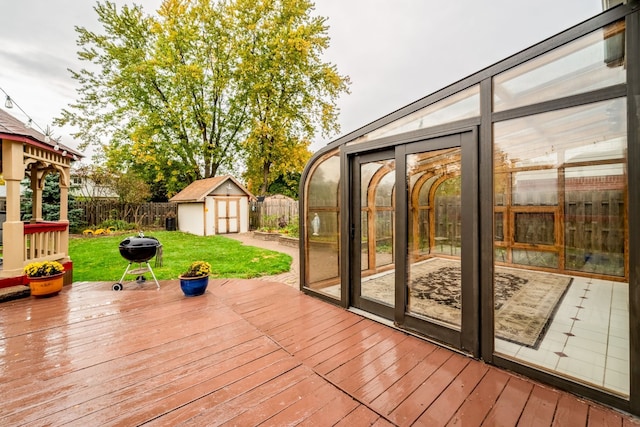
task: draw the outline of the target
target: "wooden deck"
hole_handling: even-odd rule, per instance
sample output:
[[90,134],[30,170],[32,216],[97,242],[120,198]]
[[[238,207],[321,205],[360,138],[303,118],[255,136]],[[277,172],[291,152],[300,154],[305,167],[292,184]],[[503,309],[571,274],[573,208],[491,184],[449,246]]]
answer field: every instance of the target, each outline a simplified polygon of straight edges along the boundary
[[281,283],[252,280],[213,280],[204,297],[184,298],[176,281],[164,281],[159,291],[150,282],[140,289],[133,283],[120,292],[111,291],[111,283],[83,283],[65,287],[58,296],[44,299],[29,298],[0,304],[0,426],[39,425],[117,426],[218,425],[251,426],[255,425],[350,426],[374,425],[545,426],[616,426],[639,425],[637,419],[506,372],[439,347],[305,295]]

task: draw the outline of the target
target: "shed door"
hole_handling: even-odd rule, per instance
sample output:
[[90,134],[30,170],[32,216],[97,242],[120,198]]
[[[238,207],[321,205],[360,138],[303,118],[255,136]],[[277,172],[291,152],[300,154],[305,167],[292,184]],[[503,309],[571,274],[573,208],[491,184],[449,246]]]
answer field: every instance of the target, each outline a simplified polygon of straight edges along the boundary
[[215,223],[216,221],[217,234],[239,233],[239,206],[240,198],[215,198],[216,212],[216,216]]

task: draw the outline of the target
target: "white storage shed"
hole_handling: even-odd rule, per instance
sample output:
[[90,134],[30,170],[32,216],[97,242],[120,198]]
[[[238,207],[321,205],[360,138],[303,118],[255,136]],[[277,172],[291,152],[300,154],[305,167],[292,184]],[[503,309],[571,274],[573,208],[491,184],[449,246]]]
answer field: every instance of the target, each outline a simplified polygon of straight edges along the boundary
[[249,232],[249,202],[254,196],[231,175],[227,175],[195,181],[169,200],[178,204],[178,210],[177,225],[179,230],[193,234],[205,236],[223,234]]

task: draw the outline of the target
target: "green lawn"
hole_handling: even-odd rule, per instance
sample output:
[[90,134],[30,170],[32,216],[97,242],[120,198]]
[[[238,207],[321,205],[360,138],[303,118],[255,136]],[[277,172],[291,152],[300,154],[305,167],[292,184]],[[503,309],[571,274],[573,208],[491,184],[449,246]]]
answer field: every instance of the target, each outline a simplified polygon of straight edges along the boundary
[[[289,270],[292,259],[289,255],[251,246],[244,246],[241,242],[221,236],[197,236],[177,231],[159,231],[145,233],[145,235],[157,238],[162,245],[163,257],[163,265],[155,268],[155,257],[150,262],[157,279],[176,279],[193,261],[202,260],[209,262],[212,267],[212,278],[220,277],[237,278],[251,278],[282,273]],[[120,235],[71,238],[69,242],[69,254],[73,262],[73,281],[119,281],[129,262],[120,255],[118,247],[122,240],[136,233]],[[134,281],[135,277],[128,275],[123,281]]]

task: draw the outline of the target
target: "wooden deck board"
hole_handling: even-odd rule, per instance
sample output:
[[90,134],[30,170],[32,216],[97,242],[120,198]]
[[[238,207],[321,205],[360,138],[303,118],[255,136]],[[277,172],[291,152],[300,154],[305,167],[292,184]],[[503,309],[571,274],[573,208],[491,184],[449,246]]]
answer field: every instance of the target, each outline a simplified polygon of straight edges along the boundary
[[489,368],[488,372],[482,379],[478,385],[466,398],[463,404],[454,415],[447,425],[452,426],[459,426],[472,427],[481,426],[485,418],[505,386],[509,378],[509,374],[494,368]]
[[351,427],[378,426],[391,426],[394,425],[381,418],[381,416],[362,405],[360,405],[341,420],[334,425],[337,427]]
[[284,284],[253,280],[213,280],[206,294],[195,298],[183,298],[176,281],[162,281],[161,287],[128,285],[120,292],[111,291],[111,283],[82,283],[67,287],[55,298],[12,300],[0,305],[0,396],[0,425],[238,425],[379,425],[479,425],[637,426],[638,419],[502,371],[305,295]]
[[[216,420],[216,422],[221,423],[238,416],[261,403],[277,393],[295,386],[310,375],[309,371],[291,359],[289,363],[295,368],[278,373],[271,370],[255,374],[259,376],[246,377],[247,384],[253,386],[243,391],[236,388],[225,388],[229,398],[223,400],[216,394],[206,395],[195,401],[176,409],[151,423],[150,425],[176,425],[187,421],[194,422],[198,420]],[[265,375],[269,378],[264,382]],[[251,380],[255,380],[252,385]]]
[[[35,411],[22,417],[28,418],[42,412],[37,410],[38,405],[45,404],[52,394],[56,396],[56,407],[66,407],[79,405],[93,398],[97,399],[104,395],[106,390],[113,390],[136,386],[140,381],[145,381],[148,377],[171,374],[173,370],[217,354],[223,359],[248,348],[247,342],[261,337],[253,332],[242,334],[239,333],[222,341],[223,345],[216,347],[207,346],[205,341],[212,338],[218,340],[220,335],[210,335],[202,334],[204,339],[187,345],[183,342],[176,348],[171,351],[160,353],[151,348],[143,358],[120,358],[114,359],[105,364],[97,365],[89,369],[81,369],[68,374],[52,377],[55,382],[45,389],[33,388],[33,377],[26,377],[25,384],[18,388],[12,388],[12,392],[5,401],[12,404],[17,403],[24,410]],[[202,347],[190,347],[201,343]]]
[[[315,364],[315,369],[323,375],[327,375],[337,369],[354,360],[358,360],[369,352],[373,348],[385,340],[389,336],[394,334],[388,327],[383,327],[366,338],[362,339],[358,345],[350,345],[345,348],[343,345],[343,351],[342,351],[316,365]],[[352,373],[355,370],[353,366],[351,366],[347,369],[350,369]]]
[[588,418],[588,422],[587,426],[590,427],[600,426],[603,427],[621,427],[623,423],[621,416],[610,411],[600,408],[591,406],[589,409]]
[[[211,375],[206,372],[198,373],[196,377],[192,376],[182,378],[178,381],[167,382],[150,393],[144,393],[138,397],[130,400],[129,405],[118,409],[126,411],[126,416],[120,416],[114,419],[111,414],[107,415],[114,425],[139,425],[160,414],[170,413],[177,407],[181,407],[206,396],[210,397],[209,404],[215,405],[225,401],[232,393],[240,393],[253,385],[242,382],[249,377],[252,384],[260,384],[264,379],[264,375],[272,377],[281,373],[284,366],[288,371],[294,364],[284,352],[279,351],[266,354],[256,359],[255,355],[248,361],[221,374]],[[263,372],[263,376],[256,375],[256,372]],[[219,365],[212,368],[218,371]],[[99,421],[100,426],[106,424]]]
[[455,413],[469,397],[488,370],[488,367],[480,364],[472,363],[468,363],[464,369],[437,398],[419,418],[416,423],[418,425],[432,426],[437,425],[446,425]]
[[519,421],[519,425],[533,427],[539,425],[547,425],[552,424],[555,412],[558,402],[559,394],[554,390],[539,386],[535,386],[533,389],[521,416]]
[[331,386],[325,382],[322,378],[309,372],[309,376],[295,386],[276,393],[239,415],[221,424],[221,425],[240,426],[244,426],[255,425],[257,420],[269,421],[269,424],[276,425],[271,423],[271,419],[278,414],[297,402],[305,399],[321,387],[328,392]]
[[334,318],[329,318],[328,321],[307,329],[300,329],[296,330],[296,334],[287,339],[280,340],[280,343],[290,351],[295,352],[304,349],[329,337],[334,333],[348,327],[360,322],[361,318],[350,316],[337,316]]
[[427,345],[421,341],[415,338],[410,338],[398,346],[397,350],[389,353],[380,359],[379,363],[374,363],[371,370],[364,379],[362,383],[355,383],[351,382],[349,390],[354,390],[353,393],[364,402],[371,402],[379,396],[400,379],[419,365],[421,361],[437,349],[437,347],[427,343]]
[[381,370],[381,364],[385,355],[389,356],[387,359],[390,363],[398,357],[394,354],[394,350],[399,349],[401,344],[408,337],[394,333],[390,328],[386,328],[384,335],[381,335],[379,340],[371,346],[363,351],[354,350],[349,356],[349,360],[342,360],[341,365],[331,370],[326,376],[335,383],[339,384],[346,389],[353,389],[354,385],[360,385],[374,378]]
[[[422,382],[419,387],[414,390],[389,414],[389,418],[397,424],[402,425],[409,425],[414,423],[431,405],[456,378],[470,362],[468,358],[454,354],[449,357],[439,366],[436,362],[428,368],[434,368],[431,372],[426,381]],[[411,375],[415,374],[412,370]],[[379,407],[376,404],[374,408]]]
[[511,426],[516,425],[523,411],[534,384],[518,377],[511,377],[495,403],[492,409],[485,420],[485,425],[506,426]]
[[[317,350],[320,351],[310,354],[304,352],[300,352],[295,355],[305,361],[305,363],[313,367],[319,372],[323,374],[330,372],[335,365],[330,361],[338,359],[338,364],[341,358],[348,358],[349,352],[355,348],[359,352],[365,347],[376,341],[380,332],[384,331],[385,326],[378,324],[370,324],[367,322],[361,322],[363,328],[355,333],[335,342],[331,340],[325,340]],[[308,357],[303,357],[303,354],[308,354]]]
[[[422,397],[414,396],[415,391],[424,384],[431,385],[431,381],[427,382],[431,375],[439,370],[454,354],[443,349],[436,349],[411,369],[406,371],[388,388],[370,403],[376,410],[384,415],[388,415],[400,405],[404,403],[404,407],[399,410],[403,413],[405,408],[414,409],[414,402],[422,401]],[[413,398],[409,401],[406,400],[413,395]],[[416,418],[422,411],[416,414]],[[449,376],[449,380],[454,379]]]
[[584,401],[572,398],[566,395],[560,395],[553,424],[554,427],[572,427],[585,426],[587,422],[588,406]]

